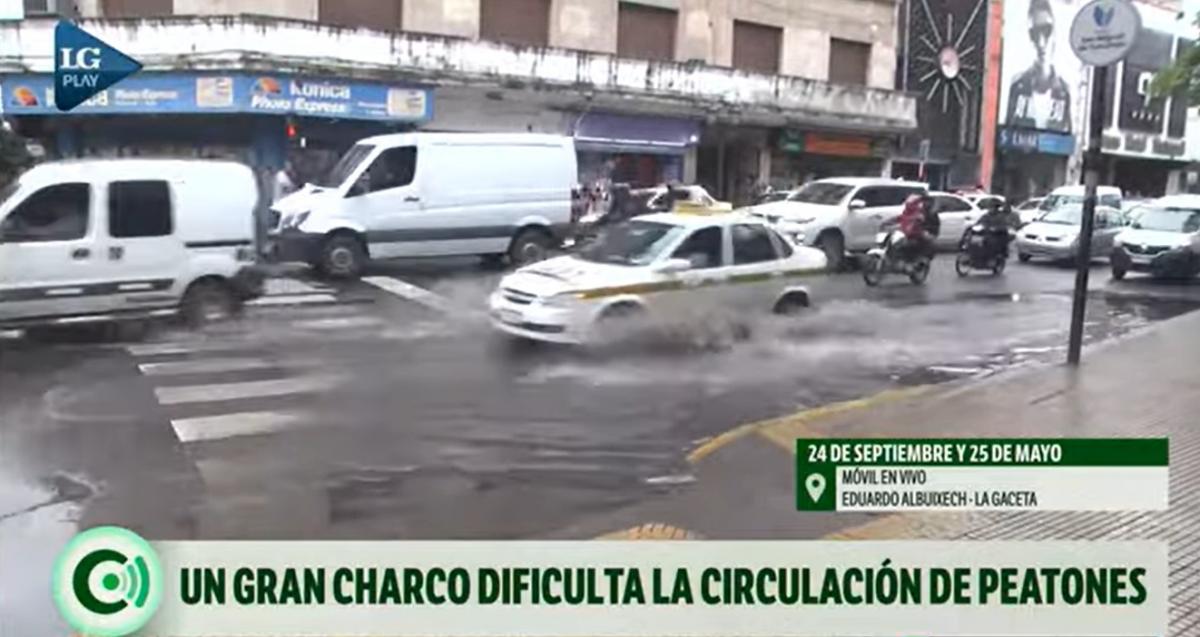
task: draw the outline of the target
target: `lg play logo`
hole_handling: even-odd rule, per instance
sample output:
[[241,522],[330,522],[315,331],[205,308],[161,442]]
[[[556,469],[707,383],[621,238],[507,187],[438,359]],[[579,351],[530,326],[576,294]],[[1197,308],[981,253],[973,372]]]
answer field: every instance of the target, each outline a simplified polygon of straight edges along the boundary
[[55,106],[62,111],[69,111],[90,98],[128,76],[140,70],[142,65],[130,57],[67,21],[60,21],[55,28]]

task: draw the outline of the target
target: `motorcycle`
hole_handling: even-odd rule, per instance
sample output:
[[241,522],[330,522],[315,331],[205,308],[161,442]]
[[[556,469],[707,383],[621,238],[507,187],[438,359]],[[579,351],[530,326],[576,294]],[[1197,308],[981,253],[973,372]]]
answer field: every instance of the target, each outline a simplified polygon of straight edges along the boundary
[[955,271],[961,277],[967,277],[972,269],[989,270],[996,276],[1004,271],[1009,255],[1008,246],[1012,239],[1012,231],[1007,228],[986,228],[980,224],[976,224],[966,230],[960,242],[958,254],[955,261]]
[[904,246],[903,234],[898,228],[879,233],[876,246],[867,252],[862,267],[863,279],[868,286],[879,286],[885,275],[890,273],[906,275],[914,285],[923,285],[927,278],[931,267],[932,256],[923,252],[914,256]]

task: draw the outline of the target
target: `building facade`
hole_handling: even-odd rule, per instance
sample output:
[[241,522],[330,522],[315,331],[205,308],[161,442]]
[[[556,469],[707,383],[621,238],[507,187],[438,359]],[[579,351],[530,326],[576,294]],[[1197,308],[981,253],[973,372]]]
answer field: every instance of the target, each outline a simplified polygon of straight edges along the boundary
[[[67,115],[33,111],[5,97],[5,117],[21,120],[21,131],[50,140],[58,153],[70,154],[91,146],[111,147],[99,132],[128,115],[140,115],[119,138],[160,136],[146,120],[159,119],[160,129],[189,137],[172,117],[204,117],[202,141],[212,140],[223,127],[234,140],[255,139],[256,161],[273,166],[284,156],[337,150],[359,134],[385,130],[536,131],[576,137],[582,180],[609,178],[641,185],[673,180],[703,183],[716,195],[743,202],[758,184],[789,186],[807,178],[839,174],[887,174],[899,137],[916,128],[916,99],[895,89],[897,0],[640,0],[634,3],[615,0],[77,0],[71,7],[85,28],[146,64],[140,81],[176,83],[175,99],[159,104],[119,105],[110,89],[107,102]],[[19,82],[34,90],[50,70],[47,58],[30,52],[51,49],[52,20],[35,18],[0,26],[0,89],[11,93]],[[345,96],[372,95],[370,112],[295,109],[293,91]],[[230,86],[224,119],[213,119],[215,107],[197,102],[200,84]],[[277,121],[264,123],[258,109],[269,97],[278,100]],[[259,78],[273,81],[280,93],[254,92]]]
[[1177,1],[1136,2],[1142,21],[1142,31],[1128,58],[1112,67],[1106,87],[1092,87],[1090,69],[1081,64],[1070,49],[1068,33],[1071,21],[1085,0],[1003,0],[1004,33],[1001,96],[998,115],[996,170],[992,181],[993,189],[1016,199],[1043,194],[1064,183],[1079,183],[1093,89],[1105,91],[1102,183],[1117,185],[1131,198],[1153,197],[1183,191],[1188,187],[1187,165],[1192,158],[1187,145],[1188,107],[1186,94],[1154,96],[1149,88],[1156,73],[1170,64],[1196,38],[1194,20]]

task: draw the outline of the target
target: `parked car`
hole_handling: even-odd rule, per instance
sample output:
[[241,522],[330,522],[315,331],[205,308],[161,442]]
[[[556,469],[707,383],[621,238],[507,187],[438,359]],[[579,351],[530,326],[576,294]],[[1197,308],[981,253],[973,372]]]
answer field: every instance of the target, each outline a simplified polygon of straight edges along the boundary
[[[1037,220],[1022,227],[1018,232],[1016,242],[1018,258],[1022,263],[1036,257],[1058,260],[1074,259],[1078,251],[1078,240],[1082,219],[1082,203],[1067,203],[1056,207]],[[1112,250],[1114,237],[1125,225],[1125,221],[1118,208],[1097,205],[1091,243],[1091,257],[1108,257]]]
[[505,277],[488,301],[495,328],[521,338],[562,343],[583,343],[605,338],[607,328],[637,316],[655,323],[676,323],[726,308],[738,313],[753,308],[787,314],[807,306],[811,300],[802,278],[825,269],[825,258],[819,250],[794,245],[759,218],[739,213],[704,214],[666,213],[643,216],[605,229],[580,252],[527,266]]
[[357,277],[370,259],[464,255],[481,255],[496,260],[506,257],[518,265],[540,260],[561,241],[571,224],[572,187],[577,178],[575,149],[572,138],[537,134],[414,133],[376,136],[362,140],[350,149],[319,184],[310,184],[275,204],[280,220],[272,235],[279,260],[307,262],[328,276]]
[[935,192],[931,193],[934,209],[938,213],[941,229],[936,241],[937,246],[943,248],[957,248],[966,230],[976,223],[979,218],[983,216],[984,211],[967,197],[945,192]]
[[733,207],[731,203],[718,200],[710,195],[704,187],[699,185],[661,185],[653,188],[637,189],[631,191],[631,195],[638,197],[646,196],[645,205],[648,210],[655,212],[695,211],[731,211]]
[[1200,195],[1175,195],[1161,198],[1143,205],[1136,218],[1115,236],[1110,260],[1113,278],[1121,279],[1129,272],[1147,272],[1158,278],[1195,276],[1200,270]]
[[34,166],[0,193],[0,327],[13,328],[68,323],[139,320],[182,313],[195,324],[236,314],[244,301],[262,293],[263,273],[256,262],[254,214],[259,198],[258,184],[249,166],[221,161],[134,159],[55,161]]
[[801,187],[786,200],[750,207],[750,212],[778,225],[779,229],[791,237],[799,244],[816,247],[824,252],[830,269],[840,269],[848,253],[864,253],[874,246],[876,235],[881,226],[898,218],[902,210],[904,201],[913,194],[928,191],[927,184],[880,178],[831,178],[811,182]]
[[1033,197],[1022,202],[1014,208],[1020,219],[1021,224],[1024,225],[1034,221],[1044,213],[1040,206],[1046,197]]
[[976,206],[982,209],[994,204],[1005,205],[1006,200],[1003,196],[982,192],[972,192],[968,193],[957,193],[961,196]]

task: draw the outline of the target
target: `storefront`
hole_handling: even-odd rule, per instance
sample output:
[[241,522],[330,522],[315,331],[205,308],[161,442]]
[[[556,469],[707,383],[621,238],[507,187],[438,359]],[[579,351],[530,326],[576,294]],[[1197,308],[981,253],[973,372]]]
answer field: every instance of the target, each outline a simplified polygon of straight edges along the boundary
[[634,187],[652,186],[666,182],[687,182],[685,166],[689,154],[699,141],[700,123],[694,120],[588,112],[580,115],[571,132],[576,142],[580,182],[586,184],[608,180],[614,183],[627,183]]
[[800,131],[784,129],[777,131],[772,148],[770,177],[772,186],[776,188],[791,188],[814,179],[833,177],[866,176],[878,176],[883,175],[885,160],[891,153],[893,143],[890,138],[877,138],[817,132]]
[[1008,127],[1003,127],[998,130],[997,143],[997,161],[993,176],[992,191],[1005,196],[1010,200],[1016,202],[1032,197],[1045,195],[1055,188],[1066,183],[1068,162],[1075,149],[1075,138],[1068,134]]
[[335,156],[358,139],[374,134],[404,130],[429,119],[433,107],[432,92],[426,88],[286,75],[143,73],[127,78],[65,114],[53,106],[53,78],[49,75],[12,75],[0,77],[2,114],[20,134],[39,140],[50,157],[106,156],[163,156],[239,159],[259,168],[277,169],[291,159],[304,178],[321,171]]

